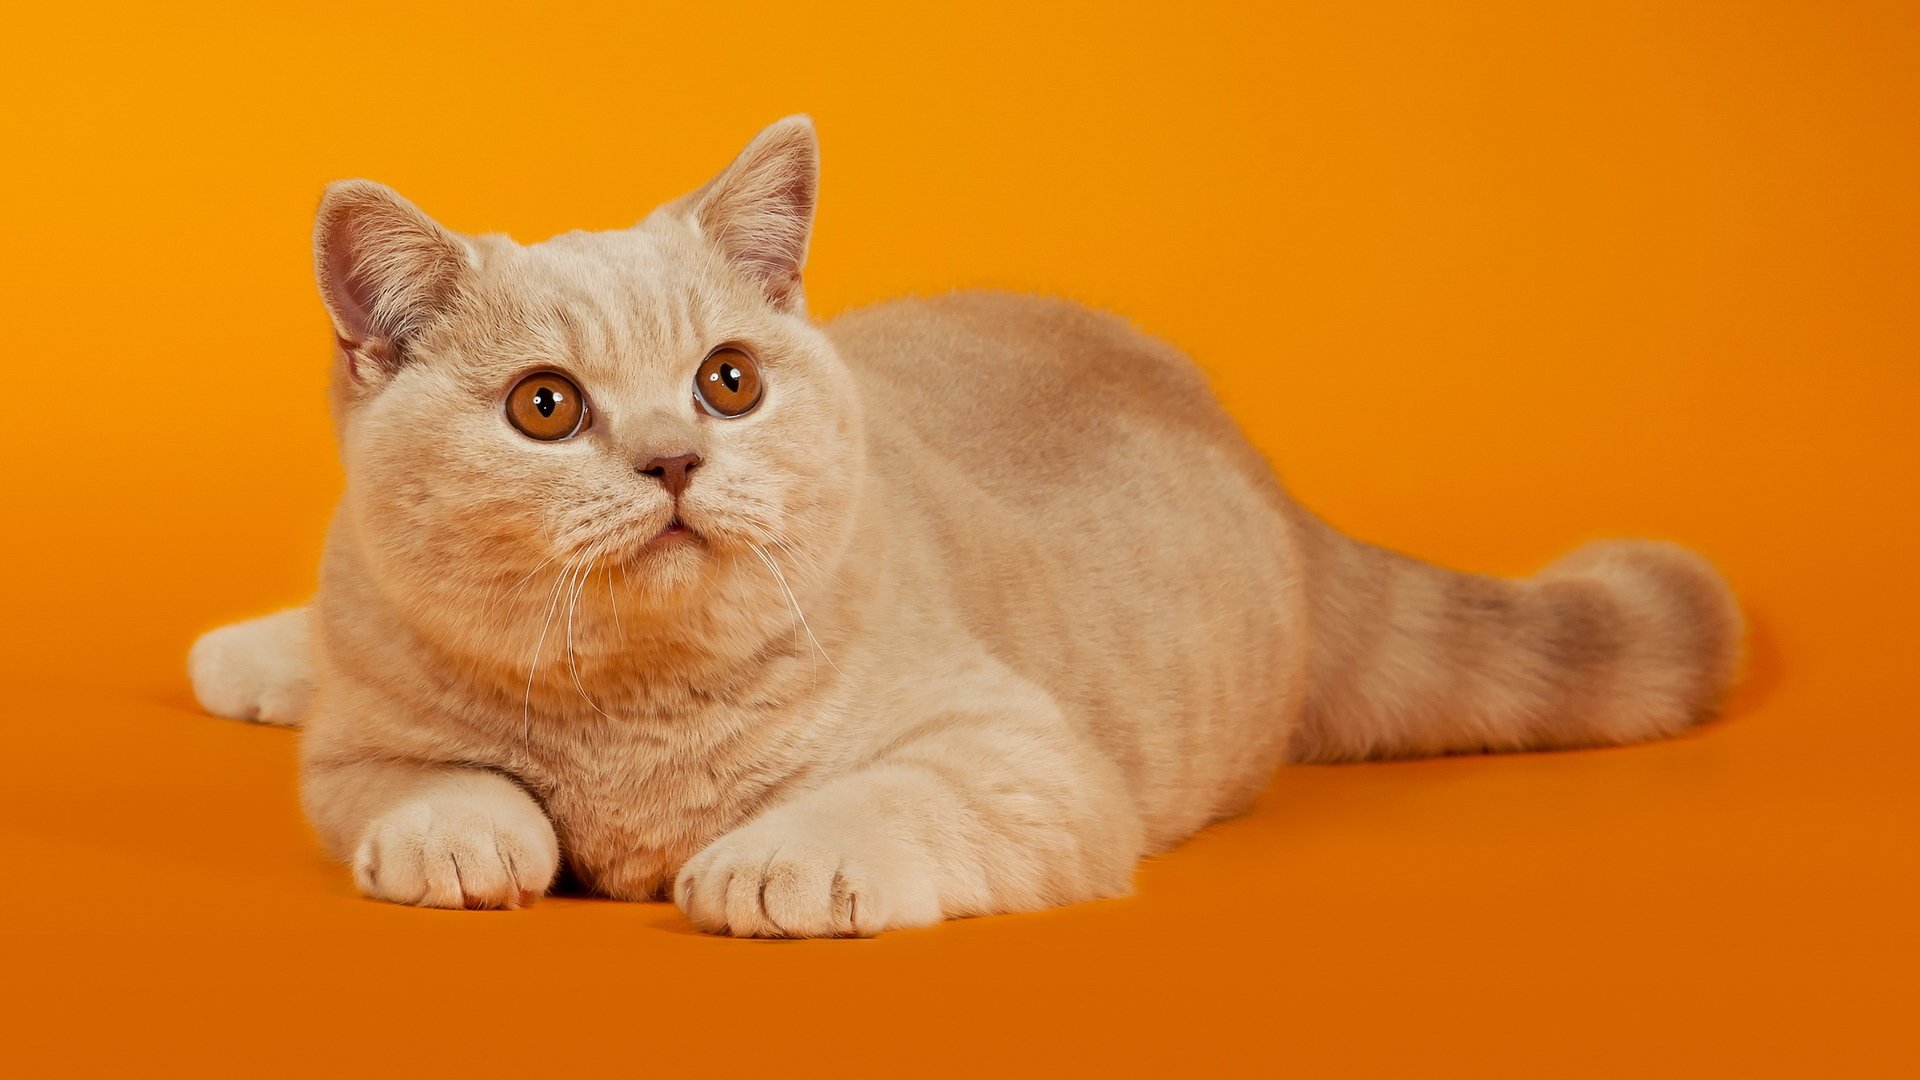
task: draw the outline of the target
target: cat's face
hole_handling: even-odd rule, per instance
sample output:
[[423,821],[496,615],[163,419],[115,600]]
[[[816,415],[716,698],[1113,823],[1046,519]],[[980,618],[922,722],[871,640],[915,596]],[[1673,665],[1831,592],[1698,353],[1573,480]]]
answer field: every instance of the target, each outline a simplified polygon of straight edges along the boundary
[[846,545],[862,477],[860,415],[851,378],[822,334],[804,316],[797,283],[814,196],[812,127],[791,120],[768,130],[715,182],[622,232],[568,234],[525,248],[501,237],[465,238],[446,232],[382,187],[360,183],[335,185],[322,208],[318,233],[320,279],[342,343],[337,399],[348,480],[345,513],[367,572],[417,622],[479,649],[519,650],[532,626],[547,634],[560,614],[593,638],[613,619],[668,621],[717,603],[786,606],[783,589],[803,584]]

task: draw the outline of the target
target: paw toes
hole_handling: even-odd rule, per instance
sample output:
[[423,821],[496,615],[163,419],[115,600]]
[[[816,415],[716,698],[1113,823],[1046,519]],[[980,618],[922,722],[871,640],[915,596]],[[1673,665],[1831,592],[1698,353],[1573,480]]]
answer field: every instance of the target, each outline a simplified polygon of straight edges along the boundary
[[763,866],[740,865],[730,871],[723,889],[725,923],[727,932],[735,936],[775,936],[762,908]]
[[390,902],[453,909],[514,908],[524,906],[545,892],[557,867],[557,850],[545,850],[527,838],[499,828],[485,813],[434,813],[425,807],[409,807],[374,825],[355,854],[352,867],[356,883],[365,895]]
[[836,883],[845,880],[838,860],[825,858],[776,858],[768,867],[763,880],[762,905],[768,920],[784,934],[794,936],[835,936],[847,933],[851,926],[838,908],[835,892]]
[[707,931],[745,937],[799,937],[868,936],[883,930],[871,882],[837,851],[811,845],[774,846],[771,842],[724,838],[687,864],[674,881],[673,899],[696,927]]
[[209,713],[234,719],[280,725],[295,725],[307,709],[313,691],[306,653],[305,613],[297,610],[224,627],[209,632],[197,640],[188,653],[188,672],[196,697]]

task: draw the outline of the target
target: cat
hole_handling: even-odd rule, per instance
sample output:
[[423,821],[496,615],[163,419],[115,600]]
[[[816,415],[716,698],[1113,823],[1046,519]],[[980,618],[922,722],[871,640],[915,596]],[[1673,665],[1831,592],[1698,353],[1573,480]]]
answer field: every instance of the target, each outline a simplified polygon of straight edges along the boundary
[[346,476],[312,605],[213,631],[194,644],[188,665],[199,700],[215,714],[301,725],[301,800],[322,841],[370,898],[438,907],[519,907],[546,893],[563,870],[576,887],[611,898],[670,899],[702,930],[745,936],[861,936],[963,916],[1037,909],[1126,893],[1137,862],[1248,806],[1279,764],[1631,743],[1673,735],[1714,711],[1735,676],[1743,624],[1732,592],[1704,558],[1663,542],[1589,544],[1522,581],[1451,572],[1343,536],[1292,501],[1184,356],[1113,317],[1060,301],[984,292],[884,303],[818,325],[807,317],[801,279],[818,187],[818,141],[807,117],[767,127],[720,176],[625,231],[565,234],[535,245],[449,232],[385,186],[350,180],[328,188],[315,223],[316,277],[338,341],[330,391]]

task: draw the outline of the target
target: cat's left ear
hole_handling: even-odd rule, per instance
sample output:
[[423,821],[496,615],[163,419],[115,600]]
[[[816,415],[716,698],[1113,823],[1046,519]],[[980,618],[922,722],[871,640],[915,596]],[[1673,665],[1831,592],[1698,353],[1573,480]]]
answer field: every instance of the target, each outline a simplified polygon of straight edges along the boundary
[[796,312],[804,309],[800,274],[806,258],[818,188],[819,158],[816,132],[809,116],[797,115],[780,120],[763,130],[724,172],[685,200],[692,223],[740,272],[761,285],[775,308]]

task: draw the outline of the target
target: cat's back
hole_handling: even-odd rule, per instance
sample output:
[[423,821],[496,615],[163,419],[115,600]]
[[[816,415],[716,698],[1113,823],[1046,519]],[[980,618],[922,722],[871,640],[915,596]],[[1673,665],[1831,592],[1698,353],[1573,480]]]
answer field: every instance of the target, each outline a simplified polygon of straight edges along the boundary
[[1285,495],[1265,462],[1214,398],[1201,371],[1179,352],[1113,317],[1069,302],[998,293],[970,292],[882,305],[847,314],[826,327],[861,386],[873,487],[882,507],[893,575],[913,595],[892,604],[907,635],[929,622],[928,607],[951,614],[978,647],[1058,700],[1073,723],[1106,749],[1145,806],[1151,846],[1161,847],[1250,799],[1283,749],[1304,653]]
[[1215,400],[1201,371],[1186,356],[1113,315],[1062,299],[993,291],[965,291],[934,297],[897,300],[858,309],[830,321],[826,329],[862,387],[870,432],[884,454],[893,442],[913,441],[956,464],[979,466],[975,481],[990,489],[1029,494],[1064,486],[1084,491],[1112,467],[1131,470],[1140,464],[1115,462],[1144,436],[1202,446],[1227,455],[1248,481],[1271,483],[1266,465]]

